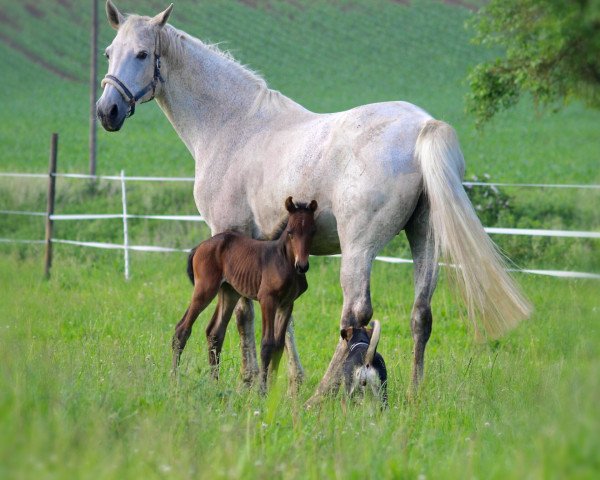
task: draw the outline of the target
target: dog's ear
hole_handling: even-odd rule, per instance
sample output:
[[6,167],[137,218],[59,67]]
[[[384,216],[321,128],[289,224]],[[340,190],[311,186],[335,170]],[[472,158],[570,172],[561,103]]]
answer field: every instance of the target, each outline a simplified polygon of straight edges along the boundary
[[353,327],[347,327],[349,328],[341,329],[340,331],[341,338],[349,342],[352,337],[353,333]]

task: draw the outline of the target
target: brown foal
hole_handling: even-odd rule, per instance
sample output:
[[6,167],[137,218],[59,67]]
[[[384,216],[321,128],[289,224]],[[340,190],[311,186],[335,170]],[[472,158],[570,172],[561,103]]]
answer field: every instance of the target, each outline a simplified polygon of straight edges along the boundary
[[[284,347],[286,333],[294,302],[308,287],[305,274],[309,267],[308,259],[312,240],[316,231],[314,216],[318,204],[314,199],[309,205],[295,204],[289,196],[284,205],[289,213],[287,222],[277,239],[268,241],[255,240],[235,232],[225,232],[214,236],[198,245],[190,254],[188,270],[194,285],[194,291],[190,305],[176,327],[172,342],[173,354],[173,370],[176,371],[181,354],[191,333],[193,324],[199,315],[217,295],[230,295],[235,301],[226,303],[233,306],[241,296],[259,301],[262,313],[261,360],[261,388],[266,389],[269,372],[275,376]],[[231,312],[219,312],[218,306],[206,330],[209,352],[209,360],[214,377],[218,379],[219,358]]]

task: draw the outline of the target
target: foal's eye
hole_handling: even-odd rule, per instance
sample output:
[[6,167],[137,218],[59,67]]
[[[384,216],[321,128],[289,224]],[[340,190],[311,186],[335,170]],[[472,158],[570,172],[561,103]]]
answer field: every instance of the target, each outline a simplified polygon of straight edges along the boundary
[[288,231],[288,235],[289,237],[293,237],[293,232],[292,231]]
[[109,58],[109,54],[106,50],[104,53],[104,57],[105,56],[108,61],[110,57]]
[[149,54],[145,51],[140,51],[136,56],[137,59],[142,60],[146,59],[148,55]]

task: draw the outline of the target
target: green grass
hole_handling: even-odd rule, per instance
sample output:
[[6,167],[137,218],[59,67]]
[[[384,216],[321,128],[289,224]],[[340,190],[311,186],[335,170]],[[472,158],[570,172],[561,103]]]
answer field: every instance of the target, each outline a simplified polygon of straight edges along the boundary
[[[342,297],[338,281],[339,259],[314,259],[309,274],[309,291],[296,303],[297,341],[308,376],[297,400],[285,395],[285,374],[266,399],[241,384],[237,333],[231,328],[225,344],[221,381],[216,385],[208,376],[203,330],[211,311],[202,315],[183,359],[181,381],[175,386],[168,377],[170,336],[188,301],[190,287],[184,273],[185,254],[132,254],[132,281],[124,282],[122,253],[56,245],[52,280],[41,281],[41,247],[0,245],[0,478],[247,478],[251,477],[302,478],[382,478],[595,478],[600,473],[597,402],[599,394],[598,283],[518,276],[536,308],[533,318],[501,341],[487,345],[475,345],[462,320],[462,308],[443,280],[434,298],[434,332],[427,351],[427,378],[418,401],[407,402],[412,346],[408,325],[413,293],[410,267],[375,263],[372,288],[375,316],[383,321],[382,351],[389,367],[391,409],[382,414],[370,405],[343,410],[336,398],[314,412],[302,408],[324,371],[337,340]],[[574,104],[558,113],[538,113],[528,100],[499,116],[481,133],[464,112],[465,76],[470,67],[491,54],[469,43],[470,33],[462,26],[471,13],[465,8],[419,0],[410,4],[380,0],[257,1],[177,2],[170,22],[203,40],[220,42],[244,63],[261,72],[272,86],[317,112],[335,111],[370,102],[402,98],[417,104],[456,126],[467,160],[467,175],[489,173],[496,182],[599,183],[600,113]],[[51,131],[59,132],[59,172],[87,171],[87,79],[89,10],[85,2],[42,0],[36,3],[0,1],[0,56],[3,62],[0,117],[0,171],[45,172]],[[193,160],[155,103],[141,106],[118,135],[99,131],[99,174],[193,176]],[[503,189],[512,206],[484,219],[489,226],[599,230],[598,191]],[[523,267],[600,272],[598,241],[495,236],[507,255]],[[117,213],[121,211],[119,184],[58,179],[57,213]],[[195,214],[190,184],[128,184],[129,213],[146,214]],[[130,243],[187,248],[208,235],[206,227],[197,224],[130,220]],[[0,179],[0,210],[45,210],[45,180]],[[87,241],[122,242],[122,224],[116,221],[56,222],[55,237]],[[0,216],[0,237],[42,239],[44,232],[43,218]],[[117,4],[122,10],[151,14],[166,6],[157,2],[124,0]],[[381,253],[407,257],[410,252],[400,236]],[[34,56],[76,80],[65,80],[30,60]],[[114,35],[101,14],[101,51]]]
[[208,374],[203,331],[212,309],[201,315],[183,358],[181,381],[176,385],[169,378],[171,332],[186,305],[191,290],[183,271],[184,255],[133,255],[133,280],[125,282],[119,269],[120,255],[110,253],[80,264],[72,260],[70,247],[59,247],[51,282],[40,280],[41,262],[12,255],[0,257],[0,278],[5,296],[0,308],[0,476],[7,478],[155,478],[242,478],[272,476],[276,478],[364,478],[368,471],[373,478],[519,478],[593,478],[600,468],[597,455],[599,423],[596,407],[599,392],[600,366],[598,355],[597,283],[520,277],[538,309],[532,319],[504,339],[489,345],[475,345],[460,319],[461,313],[443,281],[434,301],[434,332],[427,351],[426,382],[417,402],[406,402],[411,360],[411,345],[408,322],[412,293],[409,267],[375,264],[373,276],[374,307],[377,317],[382,319],[384,335],[379,349],[386,359],[390,375],[390,409],[380,414],[373,404],[342,409],[338,399],[326,402],[319,410],[305,411],[302,407],[323,372],[334,345],[341,294],[337,281],[338,259],[315,259],[309,274],[310,291],[298,301],[295,311],[298,347],[308,376],[298,399],[285,395],[285,372],[266,399],[241,384],[237,333],[232,328],[225,342],[221,380],[215,384]]
[[[416,103],[453,124],[459,133],[467,161],[468,175],[489,173],[493,181],[559,183],[599,183],[598,163],[600,113],[573,104],[558,114],[538,114],[528,101],[497,117],[482,133],[475,130],[472,118],[464,114],[465,77],[468,69],[491,53],[468,43],[471,33],[463,27],[471,12],[464,8],[420,0],[407,5],[384,0],[344,1],[256,2],[184,2],[176,4],[171,23],[207,41],[220,42],[240,60],[263,73],[269,84],[315,111],[334,111],[381,100],[403,99]],[[0,53],[5,62],[0,103],[0,170],[45,172],[51,131],[59,131],[59,171],[87,172],[88,95],[86,82],[89,53],[87,29],[91,12],[84,6],[65,8],[65,2],[46,0],[35,3],[36,16],[28,3],[0,1],[0,12],[11,21],[2,32],[16,45],[78,80],[68,82],[29,60],[0,40]],[[194,169],[192,158],[154,102],[140,107],[118,135],[99,130],[98,172],[113,175],[123,169],[130,175],[192,176]],[[595,230],[600,229],[599,191],[507,189],[512,207],[486,226]],[[591,271],[600,270],[597,241],[494,237],[510,258],[523,267]],[[60,180],[57,212],[119,212],[118,190],[105,186],[94,197],[81,181]],[[134,213],[194,213],[190,184],[140,191],[129,208]],[[44,183],[0,178],[0,209],[43,211],[44,207]],[[136,221],[131,227],[133,243],[161,243],[166,246],[191,246],[194,227]],[[116,221],[106,230],[107,222],[59,224],[57,237],[84,240],[113,241],[121,236]],[[43,226],[39,219],[3,218],[0,224],[0,237],[42,239]],[[118,5],[124,10],[151,14],[160,7],[136,0]],[[100,51],[110,42],[114,34],[101,14]],[[405,242],[387,248],[385,254],[408,254]],[[100,72],[106,68],[101,57]]]

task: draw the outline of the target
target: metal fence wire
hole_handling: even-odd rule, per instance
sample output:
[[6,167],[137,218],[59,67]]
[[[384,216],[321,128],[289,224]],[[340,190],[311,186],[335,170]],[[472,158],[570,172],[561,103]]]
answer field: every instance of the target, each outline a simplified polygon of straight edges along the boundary
[[[43,244],[49,242],[91,248],[123,250],[125,279],[129,279],[130,275],[129,251],[154,252],[189,252],[189,249],[184,249],[147,245],[131,245],[129,241],[128,228],[128,219],[147,219],[171,221],[202,222],[206,221],[199,215],[145,215],[129,214],[127,210],[127,182],[194,182],[194,177],[166,177],[126,176],[123,170],[120,175],[94,175],[52,172],[47,174],[0,172],[0,177],[33,178],[61,178],[120,181],[122,196],[122,212],[107,214],[84,213],[74,214],[59,214],[44,212],[0,210],[0,214],[7,215],[37,216],[46,218],[49,222],[60,221],[112,219],[123,219],[123,244],[88,241],[78,241],[51,237],[45,240],[29,240],[0,238],[0,243]],[[600,232],[586,231],[486,227],[485,231],[490,234],[537,236],[588,239],[600,239]],[[578,189],[600,189],[600,185],[517,183],[490,183],[465,181],[462,185],[486,188],[495,187],[508,187]],[[600,274],[584,272],[554,270],[516,269],[510,271],[536,275],[543,275],[561,278],[600,279]],[[376,261],[397,264],[412,264],[412,259],[383,256],[377,256]]]

